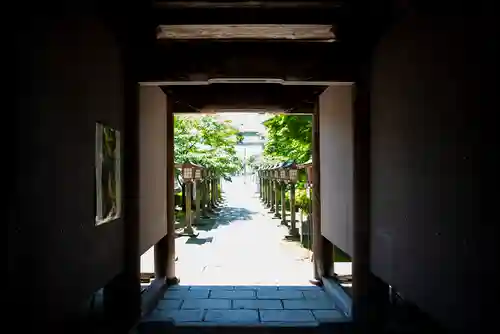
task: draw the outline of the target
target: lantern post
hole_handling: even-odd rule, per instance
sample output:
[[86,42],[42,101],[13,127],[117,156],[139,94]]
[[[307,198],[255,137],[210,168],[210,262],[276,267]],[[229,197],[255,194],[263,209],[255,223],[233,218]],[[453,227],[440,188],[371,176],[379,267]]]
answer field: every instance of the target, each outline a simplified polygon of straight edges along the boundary
[[293,162],[289,167],[288,171],[290,187],[290,209],[291,213],[290,222],[290,234],[293,238],[294,237],[298,236],[298,231],[296,225],[296,218],[295,195],[295,186],[298,179],[298,175],[296,166]]
[[281,192],[281,222],[283,225],[287,225],[286,214],[286,196],[285,196],[287,180],[288,180],[287,172],[284,166],[286,164],[283,164],[280,169]]
[[[281,216],[278,203],[280,203],[280,197],[281,193],[280,188],[281,190],[280,181],[280,173],[279,169],[282,164],[278,164],[273,171],[275,187],[274,188],[275,192],[274,190],[275,198],[274,196],[275,206],[275,210],[274,217],[277,218],[281,218]],[[283,204],[281,201],[281,206],[283,206]]]
[[205,167],[202,171],[201,189],[200,201],[201,199],[201,210],[202,218],[209,218],[207,211],[207,207],[208,203],[207,204],[208,192],[208,183],[207,185],[208,177],[208,171]]
[[270,171],[270,167],[268,167],[266,171],[266,207],[269,208],[271,207],[271,186]]
[[201,219],[201,210],[202,182],[201,184],[203,170],[202,166],[196,166],[194,169],[194,174],[195,198],[195,214],[194,225],[199,224],[199,223]]
[[259,181],[259,197],[262,201],[263,195],[263,186],[262,171],[262,167],[259,167],[259,169],[257,173]]
[[192,227],[192,218],[193,220],[192,213],[192,189],[194,177],[195,166],[190,163],[185,163],[181,165],[182,177],[185,185],[185,189],[186,195],[185,193],[186,202],[185,225],[183,234],[186,234],[190,236],[194,235],[194,231]]

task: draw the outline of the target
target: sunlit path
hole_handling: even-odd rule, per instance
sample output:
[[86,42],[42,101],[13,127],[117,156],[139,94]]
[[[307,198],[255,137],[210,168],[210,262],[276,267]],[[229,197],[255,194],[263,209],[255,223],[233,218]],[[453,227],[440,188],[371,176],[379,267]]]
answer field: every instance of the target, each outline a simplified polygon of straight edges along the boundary
[[233,177],[233,182],[226,182],[222,185],[225,199],[225,204],[212,229],[204,231],[202,226],[198,231],[200,235],[196,238],[180,237],[176,239],[176,254],[178,258],[176,265],[176,273],[181,280],[181,284],[246,285],[305,285],[312,276],[312,264],[309,259],[309,252],[295,242],[284,241],[284,237],[287,233],[286,227],[279,225],[279,221],[271,218],[258,199],[257,189],[250,176],[244,177]]

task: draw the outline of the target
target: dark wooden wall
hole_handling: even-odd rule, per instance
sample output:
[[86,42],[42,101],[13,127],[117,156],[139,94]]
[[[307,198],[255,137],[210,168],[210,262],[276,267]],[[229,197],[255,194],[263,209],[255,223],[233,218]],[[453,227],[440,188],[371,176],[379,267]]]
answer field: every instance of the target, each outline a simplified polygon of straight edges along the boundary
[[498,108],[494,102],[495,84],[492,74],[497,72],[498,55],[493,46],[493,22],[486,12],[476,8],[471,14],[437,13],[414,13],[394,25],[377,45],[372,64],[371,102],[371,267],[373,272],[400,292],[404,298],[412,302],[450,328],[477,331],[488,323],[488,308],[496,291],[492,266],[499,265],[494,251],[496,240],[495,225],[489,216],[488,199],[481,190],[481,178],[492,178],[490,161],[492,141],[482,139],[488,136],[487,125]]
[[101,122],[121,131],[123,139],[128,135],[124,130],[125,96],[124,91],[123,53],[115,36],[104,21],[89,6],[79,6],[77,10],[67,11],[62,7],[24,23],[17,34],[16,65],[18,83],[16,87],[16,118],[13,126],[17,131],[11,143],[15,148],[15,185],[11,190],[11,202],[8,226],[8,285],[10,310],[23,319],[19,325],[43,327],[43,321],[58,325],[62,319],[67,319],[90,294],[102,287],[124,268],[124,246],[125,230],[123,218],[95,227],[95,123]]

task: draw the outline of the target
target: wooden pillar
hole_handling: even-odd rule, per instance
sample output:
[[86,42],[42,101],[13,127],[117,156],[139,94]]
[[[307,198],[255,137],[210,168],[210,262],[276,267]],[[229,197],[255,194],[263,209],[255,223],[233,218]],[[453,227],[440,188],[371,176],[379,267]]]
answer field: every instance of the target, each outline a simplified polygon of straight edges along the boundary
[[266,207],[269,207],[269,180],[267,179],[265,179],[265,201]]
[[222,178],[220,178],[218,179],[219,189],[219,197],[222,203],[223,198],[222,195],[223,194],[222,187]]
[[[319,233],[314,232],[313,242],[315,277],[317,279],[321,279],[324,277],[330,277],[333,275],[334,265],[333,261],[334,255],[334,248],[332,243],[321,234],[321,217],[320,194],[321,186],[320,172],[321,166],[320,153],[320,125],[321,112],[318,108],[320,103],[317,103],[316,114],[313,121],[313,180],[314,184],[313,193],[313,230],[316,229]],[[319,222],[314,222],[314,220],[319,220]],[[316,208],[314,204],[319,205]]]
[[205,181],[205,202],[207,207],[207,211],[212,211],[211,201],[210,190],[210,181],[211,180],[207,179]]
[[[279,218],[281,218],[281,216],[278,203],[280,202],[280,196],[281,190],[280,192],[281,185],[280,187],[279,181],[276,180],[275,183],[275,192],[274,190],[275,196],[274,200],[275,202],[275,212],[274,217]],[[280,204],[283,206],[283,203]]]
[[185,187],[186,187],[184,182],[182,182],[181,187],[181,206],[182,210],[186,211],[186,191]]
[[202,205],[201,203],[202,211],[201,215],[202,213],[203,218],[206,218],[207,216],[207,181],[205,178],[201,183],[201,197]]
[[260,196],[262,202],[264,199],[264,181],[262,177],[260,179],[261,188],[260,189]]
[[373,298],[370,288],[370,126],[369,77],[369,61],[367,60],[359,70],[361,74],[357,81],[353,114],[353,138],[354,156],[353,172],[354,176],[353,195],[353,235],[352,280],[353,319],[359,328],[365,328],[377,321],[373,319],[377,311],[376,298]]
[[312,128],[313,132],[312,139],[313,173],[312,204],[312,227],[313,269],[314,278],[317,280],[321,280],[321,272],[320,268],[322,261],[322,245],[321,222],[321,195],[320,183],[321,177],[320,168],[321,164],[320,160],[319,121],[320,117],[319,112],[319,101],[316,101],[315,109],[315,113],[313,116],[313,121]]
[[214,197],[215,205],[217,206],[219,205],[218,201],[219,203],[219,197],[218,180],[217,182],[218,178],[214,179]]
[[211,182],[211,199],[212,207],[215,208],[216,206],[216,192],[217,194],[216,187],[215,179],[212,179]]
[[221,204],[220,203],[222,199],[222,195],[221,182],[221,178],[217,178],[216,181],[217,196],[216,198],[219,204]]
[[165,242],[166,254],[165,264],[166,268],[166,278],[167,284],[176,284],[179,282],[175,275],[175,200],[174,185],[175,175],[174,152],[174,107],[175,105],[172,98],[167,98],[167,128],[166,132],[167,148],[167,206],[166,210],[167,220],[167,233]]
[[217,180],[215,177],[213,181],[212,180],[213,193],[213,197],[214,205],[217,206],[218,206],[218,195]]
[[262,189],[263,185],[262,179],[263,178],[259,177],[259,198],[262,199],[263,195],[263,187]]
[[266,207],[269,208],[271,207],[271,182],[268,178],[266,181]]
[[312,204],[312,185],[308,184],[307,188],[308,196],[308,213],[307,217],[308,229],[308,249],[312,250],[312,209],[313,211]]
[[322,250],[322,254],[321,259],[322,257],[321,268],[321,276],[326,278],[331,277],[333,277],[334,273],[334,245],[331,243],[332,242],[323,236],[322,237],[322,242],[321,240]]
[[275,191],[274,187],[275,181],[273,180],[271,180],[270,185],[270,212],[275,212]]
[[197,224],[200,222],[201,218],[201,195],[202,191],[201,190],[201,181],[199,180],[194,181],[196,182],[196,187],[195,206],[195,217],[194,221],[196,225]]
[[281,192],[280,190],[281,196],[281,221],[283,225],[287,225],[286,216],[286,198],[285,194],[286,190],[286,184],[283,182],[281,186]]
[[193,184],[192,182],[188,182],[185,187],[186,191],[186,207],[185,220],[185,224],[184,233],[189,234],[189,235],[193,234],[192,221],[192,194]]
[[221,178],[219,176],[216,180],[216,199],[219,205],[222,199]]
[[214,207],[213,194],[213,181],[211,178],[208,182],[208,186],[209,190],[208,193],[208,198],[210,207],[213,211]]
[[266,202],[266,196],[267,192],[266,187],[266,181],[263,177],[262,182],[262,203],[265,204]]
[[294,237],[299,235],[298,234],[298,230],[296,226],[296,214],[295,209],[296,211],[295,202],[295,184],[293,183],[291,184],[290,193],[290,209],[291,213],[290,222],[290,235]]

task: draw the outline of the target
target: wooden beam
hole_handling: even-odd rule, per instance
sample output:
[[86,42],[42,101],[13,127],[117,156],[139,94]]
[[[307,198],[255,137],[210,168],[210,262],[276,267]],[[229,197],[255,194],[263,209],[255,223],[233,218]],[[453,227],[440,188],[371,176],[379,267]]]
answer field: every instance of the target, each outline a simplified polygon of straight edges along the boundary
[[352,271],[352,295],[353,319],[357,328],[361,332],[371,329],[371,325],[377,322],[377,300],[370,290],[370,281],[371,277],[370,266],[370,94],[370,65],[367,61],[359,74],[357,82],[353,113],[354,165],[353,163],[354,187],[353,238]]
[[166,242],[165,240],[167,251],[166,274],[166,282],[168,285],[177,284],[179,281],[175,274],[175,200],[174,187],[175,189],[174,181],[175,177],[174,150],[174,118],[175,104],[173,100],[170,96],[167,96],[167,129],[166,133],[167,147],[167,204],[166,212],[167,216],[167,229]]
[[266,40],[279,41],[304,41],[333,42],[335,38],[332,25],[326,24],[321,25],[317,24],[300,25],[266,24],[225,24],[203,25],[194,25],[160,25],[157,29],[157,38],[171,40],[227,40],[231,42],[238,41]]
[[207,83],[214,79],[267,79],[282,80],[286,82],[300,81],[311,84],[318,82],[352,82],[354,65],[349,49],[341,43],[296,43],[234,42],[196,41],[187,43],[179,42],[160,42],[154,47],[145,50],[142,54],[140,79],[140,83],[155,82],[192,82]]
[[309,86],[302,87],[298,86],[285,86],[274,84],[215,84],[206,86],[177,86],[165,87],[164,90],[183,108],[177,108],[175,112],[197,112],[236,111],[245,109],[262,110],[296,113],[312,113],[314,104],[313,101],[315,96],[323,91],[323,87]]
[[321,280],[322,253],[321,216],[321,199],[320,182],[321,178],[320,165],[320,136],[319,131],[320,113],[318,112],[319,106],[319,101],[316,101],[315,106],[316,112],[313,117],[312,132],[313,130],[312,141],[313,176],[312,201],[312,233],[313,231],[312,240],[313,238],[312,248],[314,256],[313,267],[313,272],[315,280]]

